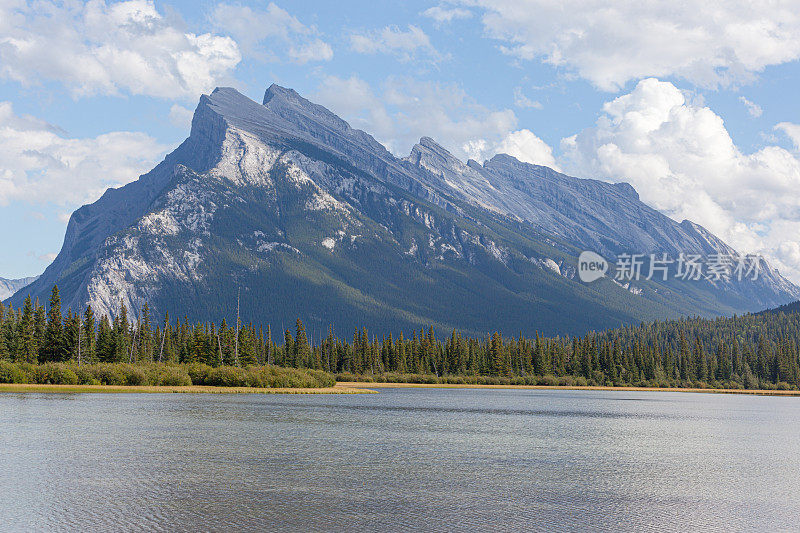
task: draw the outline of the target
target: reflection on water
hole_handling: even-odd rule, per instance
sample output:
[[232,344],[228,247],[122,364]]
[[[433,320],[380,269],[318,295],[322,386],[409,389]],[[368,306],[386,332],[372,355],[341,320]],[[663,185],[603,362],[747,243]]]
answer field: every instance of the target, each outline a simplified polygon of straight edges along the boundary
[[564,530],[587,529],[666,530],[783,530],[796,528],[800,517],[800,399],[705,394],[568,391],[388,389],[377,395],[112,395],[0,394],[0,530],[283,530],[406,529],[445,530],[478,528]]

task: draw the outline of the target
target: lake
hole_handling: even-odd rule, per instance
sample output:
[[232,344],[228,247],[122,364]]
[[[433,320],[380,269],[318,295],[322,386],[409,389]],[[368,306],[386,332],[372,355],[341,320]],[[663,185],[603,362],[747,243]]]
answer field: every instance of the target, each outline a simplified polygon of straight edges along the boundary
[[800,398],[708,394],[641,392],[441,389],[383,389],[380,394],[345,395],[163,394],[0,394],[0,530],[96,531],[149,530],[178,531],[349,530],[587,530],[790,530],[800,524]]

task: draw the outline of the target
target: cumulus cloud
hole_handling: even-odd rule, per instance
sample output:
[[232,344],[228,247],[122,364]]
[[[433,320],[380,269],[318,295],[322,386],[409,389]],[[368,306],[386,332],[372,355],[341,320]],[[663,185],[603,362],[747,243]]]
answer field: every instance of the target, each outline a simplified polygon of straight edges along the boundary
[[146,134],[133,132],[112,132],[92,138],[68,138],[59,129],[33,117],[16,114],[10,102],[0,102],[0,157],[0,207],[14,201],[24,201],[34,204],[54,204],[71,207],[95,200],[109,187],[123,184],[135,179],[162,159],[168,148]]
[[[706,107],[688,102],[682,92],[672,84],[651,78],[640,81],[631,92],[606,103],[596,125],[562,141],[563,165],[573,174],[589,177],[607,177],[611,181],[629,181],[639,192],[642,200],[678,220],[688,219],[701,224],[740,250],[765,254],[792,279],[800,282],[800,161],[796,154],[777,146],[767,146],[752,153],[743,153],[734,143],[724,125],[722,118]],[[778,125],[782,131],[792,131],[790,125]]]
[[424,55],[433,60],[440,60],[441,56],[432,45],[428,36],[422,29],[414,25],[409,25],[407,29],[403,30],[396,26],[388,26],[381,29],[362,33],[355,33],[350,36],[350,46],[353,51],[364,54],[374,54],[379,53],[393,55],[403,61],[408,61]]
[[669,2],[609,2],[601,0],[463,0],[462,4],[483,8],[482,22],[488,35],[501,42],[501,51],[522,60],[540,60],[585,78],[603,90],[618,90],[628,81],[649,77],[679,76],[701,86],[712,87],[748,81],[765,67],[796,60],[800,55],[800,13],[794,0],[776,0],[766,10],[761,4],[747,0],[716,2],[697,0],[682,3],[680,8]]
[[185,31],[174,21],[161,14],[150,0],[130,0],[116,3],[94,0],[87,2],[54,2],[46,0],[29,2],[11,0],[0,3],[0,76],[28,86],[51,80],[64,84],[74,96],[127,93],[165,98],[194,98],[228,78],[241,59],[237,43],[229,37],[207,33],[197,34]]
[[469,18],[472,16],[472,12],[466,9],[454,7],[447,7],[439,5],[427,9],[421,13],[424,16],[432,19],[438,23],[448,23],[454,21],[452,20]]
[[759,117],[762,115],[763,111],[761,107],[743,96],[740,96],[739,101],[744,105],[748,112],[752,117]]
[[280,61],[285,59],[300,64],[318,61],[327,61],[333,58],[333,51],[330,45],[319,37],[319,32],[315,27],[306,25],[288,12],[273,3],[269,3],[265,9],[256,9],[246,6],[222,3],[215,6],[209,18],[216,28],[233,36],[237,41],[246,55],[262,61]]
[[499,142],[493,150],[497,153],[504,153],[512,156],[523,162],[547,166],[560,171],[560,168],[553,155],[552,148],[528,129],[522,129],[508,134]]
[[406,78],[390,78],[385,81],[380,91],[376,92],[364,81],[356,76],[345,79],[331,76],[324,79],[313,98],[349,121],[353,126],[367,131],[374,136],[396,155],[405,156],[421,136],[430,136],[461,159],[471,158],[479,159],[494,156],[497,147],[515,127],[517,119],[512,110],[491,110],[476,103],[457,85],[427,82]]

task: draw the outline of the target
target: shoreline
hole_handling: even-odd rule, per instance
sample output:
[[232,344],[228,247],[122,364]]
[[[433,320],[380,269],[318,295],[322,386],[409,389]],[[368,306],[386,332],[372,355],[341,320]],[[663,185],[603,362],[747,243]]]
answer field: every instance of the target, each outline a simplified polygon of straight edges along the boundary
[[378,394],[380,389],[403,388],[474,389],[495,390],[499,389],[516,390],[571,390],[633,392],[671,392],[721,394],[732,394],[795,397],[800,396],[800,391],[784,390],[766,390],[678,388],[583,386],[513,385],[395,383],[364,382],[338,382],[332,387],[310,388],[266,388],[244,387],[223,387],[199,385],[183,386],[77,385],[43,384],[0,384],[0,393],[60,393],[64,394],[87,393],[175,393],[198,394]]
[[373,394],[378,392],[358,387],[345,387],[293,388],[223,387],[199,385],[183,386],[141,386],[119,385],[72,385],[50,384],[0,384],[0,393],[61,393],[65,394],[80,393],[102,393],[106,394],[121,393],[175,393],[198,394]]
[[367,382],[337,382],[336,387],[340,386],[350,388],[366,389],[395,388],[432,388],[455,389],[486,389],[551,390],[577,390],[600,391],[639,392],[675,392],[721,394],[734,394],[776,396],[800,396],[800,391],[796,390],[741,389],[681,388],[677,387],[665,388],[655,387],[571,386],[531,385],[499,385],[477,384],[447,384]]

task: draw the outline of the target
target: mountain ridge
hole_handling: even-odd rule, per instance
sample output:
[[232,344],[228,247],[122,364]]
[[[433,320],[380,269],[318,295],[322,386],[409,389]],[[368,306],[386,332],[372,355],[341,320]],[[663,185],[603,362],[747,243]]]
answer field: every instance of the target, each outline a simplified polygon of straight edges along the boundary
[[0,278],[0,301],[1,301],[11,296],[19,290],[29,285],[39,277],[37,276],[29,276],[31,277],[26,277],[14,279]]
[[[680,249],[707,251],[727,246],[700,226],[679,224],[641,203],[631,186],[575,178],[501,154],[483,163],[461,162],[427,136],[404,159],[396,158],[372,137],[290,89],[271,85],[261,105],[230,88],[219,88],[199,100],[189,137],[150,172],[72,213],[59,257],[27,291],[42,300],[58,282],[65,306],[81,307],[90,302],[98,314],[117,314],[122,301],[136,316],[146,300],[156,312],[182,316],[189,308],[196,319],[214,319],[229,312],[237,287],[245,287],[244,318],[275,324],[300,317],[321,328],[333,323],[346,332],[353,324],[375,323],[381,332],[429,324],[475,332],[500,329],[567,333],[680,314],[731,314],[800,298],[800,290],[770,269],[762,282],[746,284],[662,284],[647,282],[623,287],[607,279],[588,286],[575,280],[576,254],[591,247],[611,258],[624,251],[671,251]],[[9,300],[18,307],[25,295],[19,292]],[[623,231],[612,227],[612,215],[623,223]]]

